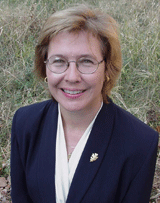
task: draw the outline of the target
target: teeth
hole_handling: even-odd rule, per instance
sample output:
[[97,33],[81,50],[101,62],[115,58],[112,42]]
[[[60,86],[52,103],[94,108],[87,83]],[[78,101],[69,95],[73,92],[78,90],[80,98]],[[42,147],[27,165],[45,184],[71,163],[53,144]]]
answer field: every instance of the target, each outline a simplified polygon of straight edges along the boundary
[[75,95],[76,94],[82,93],[82,91],[76,91],[64,90],[65,93],[71,94]]

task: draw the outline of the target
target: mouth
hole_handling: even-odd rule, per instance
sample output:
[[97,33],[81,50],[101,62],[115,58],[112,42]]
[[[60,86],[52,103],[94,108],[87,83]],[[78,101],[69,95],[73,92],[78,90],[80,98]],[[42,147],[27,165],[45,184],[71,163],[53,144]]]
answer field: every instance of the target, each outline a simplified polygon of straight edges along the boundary
[[73,90],[61,89],[63,92],[71,95],[75,95],[83,93],[85,90]]

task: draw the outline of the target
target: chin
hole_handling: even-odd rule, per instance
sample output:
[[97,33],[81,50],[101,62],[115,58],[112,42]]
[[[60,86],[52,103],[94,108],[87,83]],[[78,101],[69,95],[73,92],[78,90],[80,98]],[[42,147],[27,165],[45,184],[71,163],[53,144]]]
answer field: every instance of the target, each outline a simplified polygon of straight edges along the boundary
[[76,104],[72,103],[69,104],[65,103],[60,103],[59,101],[60,106],[66,110],[70,112],[76,112],[81,111],[85,109],[86,109],[87,106],[82,104],[82,103],[81,101],[79,105],[78,103],[80,102],[74,103]]

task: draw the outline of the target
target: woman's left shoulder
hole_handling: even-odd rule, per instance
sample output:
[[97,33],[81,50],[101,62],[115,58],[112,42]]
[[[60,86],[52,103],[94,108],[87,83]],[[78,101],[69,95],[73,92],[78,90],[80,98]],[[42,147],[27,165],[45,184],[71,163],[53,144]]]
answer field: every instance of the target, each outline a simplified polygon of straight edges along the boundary
[[[157,154],[158,141],[159,137],[158,132],[157,132],[149,126],[134,116],[130,113],[118,106],[112,102],[108,105],[105,106],[110,108],[110,119],[112,116],[113,120],[112,133],[110,140],[110,147],[113,154],[119,157],[121,157],[119,162],[123,162],[130,164],[132,167],[132,163],[135,167],[136,165],[136,170],[134,172],[135,175],[137,172],[141,167],[146,160],[155,162]],[[112,150],[114,147],[114,151]],[[104,112],[106,108],[105,107]]]
[[133,115],[127,111],[118,106],[112,102],[111,105],[113,110],[114,118],[114,131],[116,135],[117,138],[124,141],[128,146],[140,147],[148,149],[152,144],[153,142],[154,144],[152,145],[157,145],[159,136],[157,132],[149,126]]

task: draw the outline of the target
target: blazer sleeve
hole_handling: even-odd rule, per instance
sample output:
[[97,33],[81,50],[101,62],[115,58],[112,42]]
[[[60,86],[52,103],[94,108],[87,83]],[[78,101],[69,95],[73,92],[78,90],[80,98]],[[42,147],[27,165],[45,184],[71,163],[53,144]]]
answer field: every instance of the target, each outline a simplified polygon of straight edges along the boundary
[[158,132],[154,139],[150,149],[146,158],[140,169],[131,182],[127,192],[122,202],[123,203],[149,203],[153,180],[155,169],[156,160],[157,154],[158,136]]
[[17,111],[13,119],[11,137],[11,191],[12,203],[33,203],[33,202],[29,196],[27,189],[25,174],[25,172],[20,155],[19,146],[17,141],[16,132],[17,127],[18,127],[16,122],[17,116]]

